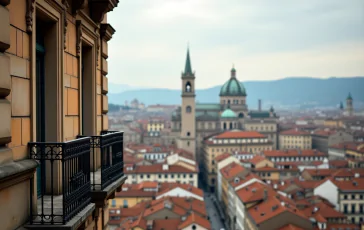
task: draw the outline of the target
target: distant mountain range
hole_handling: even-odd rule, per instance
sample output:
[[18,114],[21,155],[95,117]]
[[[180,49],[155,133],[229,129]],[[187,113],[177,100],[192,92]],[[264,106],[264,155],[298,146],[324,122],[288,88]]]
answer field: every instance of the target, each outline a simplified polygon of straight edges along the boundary
[[[354,77],[346,78],[334,77],[327,79],[321,79],[305,77],[290,77],[279,80],[269,81],[251,81],[243,82],[247,92],[247,102],[250,108],[256,108],[258,103],[258,99],[262,99],[263,107],[267,108],[272,105],[276,107],[293,106],[299,105],[304,107],[323,106],[337,106],[341,100],[344,104],[349,91],[354,99],[354,105],[364,105],[364,77]],[[181,104],[180,90],[164,89],[150,89],[146,88],[142,89],[136,89],[131,87],[109,83],[109,103],[120,104],[124,104],[125,100],[130,101],[136,98],[147,105],[154,104]],[[219,99],[220,86],[216,86],[211,88],[196,90],[196,101],[206,103],[217,103]],[[126,87],[120,90],[119,87]]]

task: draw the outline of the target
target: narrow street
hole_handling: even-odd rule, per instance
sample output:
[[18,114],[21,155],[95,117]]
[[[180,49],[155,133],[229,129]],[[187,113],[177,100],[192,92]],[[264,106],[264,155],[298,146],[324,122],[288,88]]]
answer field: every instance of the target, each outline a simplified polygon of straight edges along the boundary
[[[216,206],[213,200],[214,195],[212,195],[210,193],[204,192],[205,193],[204,197],[206,206],[206,210],[207,210],[210,221],[211,222],[212,230],[217,230],[226,229],[222,221]],[[211,196],[210,198],[210,194]]]

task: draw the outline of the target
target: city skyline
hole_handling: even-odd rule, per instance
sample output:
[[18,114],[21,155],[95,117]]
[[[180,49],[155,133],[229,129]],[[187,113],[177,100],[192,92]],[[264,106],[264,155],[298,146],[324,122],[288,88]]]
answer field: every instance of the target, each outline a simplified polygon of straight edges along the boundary
[[246,1],[232,1],[228,5],[221,1],[191,0],[179,1],[152,0],[146,1],[120,2],[120,6],[107,18],[117,31],[110,43],[109,57],[110,82],[135,86],[180,89],[179,77],[183,68],[188,42],[191,50],[192,69],[196,72],[196,88],[206,88],[222,84],[229,78],[232,65],[237,69],[237,78],[242,81],[263,80],[272,80],[295,76],[299,77],[306,76],[319,78],[360,76],[364,75],[364,36],[364,32],[358,28],[364,28],[364,2],[353,0],[350,4],[340,1],[308,1],[297,3],[286,1],[275,2],[263,1],[254,2]]

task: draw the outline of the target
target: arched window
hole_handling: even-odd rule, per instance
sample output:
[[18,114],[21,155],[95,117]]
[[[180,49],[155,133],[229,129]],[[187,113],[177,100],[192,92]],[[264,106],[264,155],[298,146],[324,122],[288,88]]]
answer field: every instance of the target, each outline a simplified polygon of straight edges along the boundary
[[192,109],[191,106],[187,106],[186,109],[186,113],[191,113]]
[[192,225],[192,230],[196,230],[197,229],[196,225]]
[[185,86],[185,92],[192,92],[192,87],[190,82],[187,82]]
[[239,118],[243,118],[244,116],[244,114],[243,113],[239,113]]
[[224,122],[223,125],[223,129],[226,130],[227,129],[226,122]]
[[190,132],[187,132],[187,136],[190,136]]
[[231,121],[229,127],[231,129],[233,129],[233,125]]

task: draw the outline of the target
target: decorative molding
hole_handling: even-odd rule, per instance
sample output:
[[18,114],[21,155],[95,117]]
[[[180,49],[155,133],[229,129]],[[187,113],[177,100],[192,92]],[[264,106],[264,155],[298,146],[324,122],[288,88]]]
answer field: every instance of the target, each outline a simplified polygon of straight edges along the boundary
[[68,24],[67,17],[67,11],[69,7],[68,1],[66,0],[62,0],[63,5],[64,5],[63,9],[63,13],[64,29],[64,49],[68,48],[67,47],[66,43],[67,41],[67,28]]
[[79,11],[85,8],[86,6],[86,2],[88,1],[84,0],[73,0],[72,3],[72,12],[73,16],[74,16],[79,13]]
[[89,0],[90,16],[93,21],[97,23],[101,23],[102,19],[103,21],[104,16],[107,12],[112,11],[117,5],[119,1],[120,0]]
[[33,18],[34,6],[35,0],[26,0],[26,28],[27,26],[26,30],[28,33],[32,33],[33,29]]
[[96,62],[97,66],[99,66],[99,62],[100,50],[100,40],[101,39],[97,38],[97,44],[96,45],[97,49],[97,53]]
[[82,32],[82,22],[81,20],[77,20],[76,23],[76,55],[79,57],[81,53],[81,48]]

